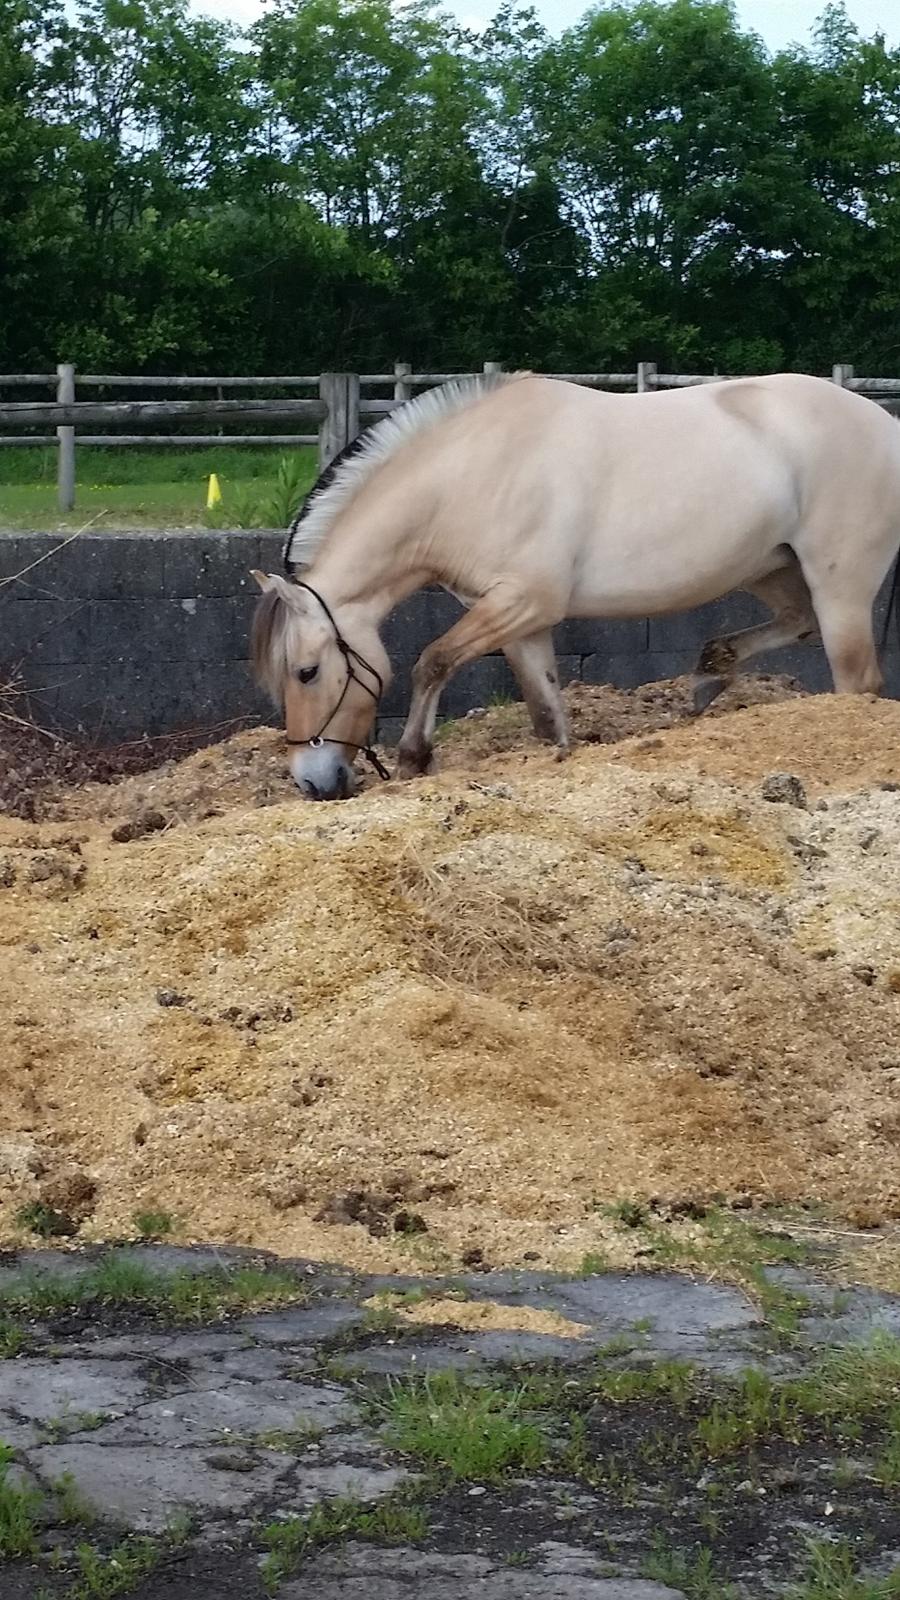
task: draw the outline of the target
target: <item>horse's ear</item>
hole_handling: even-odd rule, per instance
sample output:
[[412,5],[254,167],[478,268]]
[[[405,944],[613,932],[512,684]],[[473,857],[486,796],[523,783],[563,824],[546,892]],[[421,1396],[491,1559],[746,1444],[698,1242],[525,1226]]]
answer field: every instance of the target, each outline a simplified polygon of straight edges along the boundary
[[260,590],[264,593],[273,586],[274,581],[272,577],[256,569],[251,569],[251,576],[257,584]]

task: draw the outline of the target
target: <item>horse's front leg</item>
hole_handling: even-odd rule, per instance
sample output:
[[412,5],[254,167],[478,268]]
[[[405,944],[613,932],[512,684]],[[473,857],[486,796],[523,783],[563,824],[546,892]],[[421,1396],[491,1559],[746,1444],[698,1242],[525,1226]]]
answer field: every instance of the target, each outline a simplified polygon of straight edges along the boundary
[[476,602],[467,613],[442,636],[427,646],[418,659],[412,673],[413,690],[408,718],[398,748],[398,774],[405,779],[427,771],[432,757],[434,727],[441,693],[449,678],[463,665],[549,625],[543,607],[536,598],[509,584],[498,585]]

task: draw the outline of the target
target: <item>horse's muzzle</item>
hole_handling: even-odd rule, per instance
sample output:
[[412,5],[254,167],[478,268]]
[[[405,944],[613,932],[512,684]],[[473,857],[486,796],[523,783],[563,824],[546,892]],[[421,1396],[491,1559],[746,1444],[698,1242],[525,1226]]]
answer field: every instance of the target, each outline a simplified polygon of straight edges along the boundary
[[300,746],[291,753],[290,768],[294,780],[304,797],[310,800],[338,800],[348,798],[355,793],[357,781],[353,769],[340,746]]

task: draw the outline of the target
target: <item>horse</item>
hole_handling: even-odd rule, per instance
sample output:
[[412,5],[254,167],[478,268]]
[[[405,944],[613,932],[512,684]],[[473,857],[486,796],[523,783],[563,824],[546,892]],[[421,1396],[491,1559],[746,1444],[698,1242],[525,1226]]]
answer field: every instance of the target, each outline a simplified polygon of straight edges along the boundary
[[256,678],[284,713],[292,776],[310,799],[335,799],[354,792],[354,758],[370,751],[368,735],[392,670],[378,630],[395,606],[424,585],[442,585],[467,607],[461,619],[423,650],[413,669],[411,705],[397,751],[400,777],[427,772],[440,693],[456,669],[488,652],[503,650],[520,685],[536,735],[568,753],[569,731],[557,674],[552,629],[566,618],[634,618],[680,611],[743,589],[765,602],[772,620],[706,644],[695,676],[695,711],[703,711],[745,662],[762,651],[820,636],[838,693],[877,694],[883,686],[873,628],[873,605],[900,543],[900,429],[878,405],[824,379],[794,373],[727,380],[670,391],[619,396],[524,372],[455,381],[408,401],[358,438],[315,486],[288,533],[285,575],[252,573],[262,592],[253,619],[251,652]]

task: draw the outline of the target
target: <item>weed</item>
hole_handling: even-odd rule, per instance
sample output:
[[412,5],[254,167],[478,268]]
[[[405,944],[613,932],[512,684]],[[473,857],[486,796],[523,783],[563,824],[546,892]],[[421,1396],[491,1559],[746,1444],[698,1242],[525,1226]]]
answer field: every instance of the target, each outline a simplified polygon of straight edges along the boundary
[[694,1554],[674,1550],[660,1540],[642,1569],[645,1576],[676,1588],[689,1600],[733,1600],[734,1594],[732,1587],[721,1582],[714,1574],[712,1554],[705,1546]]
[[888,1437],[882,1451],[874,1465],[873,1476],[883,1487],[895,1489],[900,1487],[900,1409],[896,1408],[890,1414],[888,1422]]
[[65,1472],[52,1486],[56,1499],[56,1513],[58,1521],[65,1525],[74,1525],[89,1526],[96,1518],[92,1507],[82,1496],[71,1473]]
[[42,1238],[70,1237],[77,1231],[76,1226],[68,1215],[36,1200],[19,1209],[15,1215],[15,1220],[18,1225]]
[[196,1515],[187,1509],[183,1508],[171,1513],[166,1523],[164,1533],[166,1543],[173,1548],[177,1548],[187,1542],[196,1527]]
[[37,1316],[99,1304],[138,1303],[161,1315],[189,1321],[205,1321],[229,1311],[302,1299],[304,1291],[297,1279],[287,1272],[246,1267],[233,1271],[214,1269],[198,1274],[157,1272],[126,1254],[111,1252],[95,1267],[77,1278],[42,1274],[22,1278],[4,1287],[0,1303],[13,1311]]
[[622,1199],[600,1208],[602,1214],[624,1227],[634,1229],[645,1226],[649,1219],[649,1213],[646,1204],[634,1199]]
[[148,1240],[158,1240],[169,1236],[174,1231],[175,1221],[170,1213],[160,1210],[149,1209],[133,1213],[132,1219],[134,1226],[142,1238]]
[[86,1544],[78,1545],[75,1553],[79,1576],[68,1592],[66,1600],[109,1600],[134,1588],[158,1565],[162,1551],[157,1542],[148,1538],[128,1538],[114,1547],[108,1555],[104,1555],[93,1546]]
[[534,1469],[545,1459],[548,1445],[540,1428],[523,1413],[529,1392],[526,1385],[511,1391],[469,1381],[454,1373],[436,1373],[410,1384],[391,1383],[385,1408],[388,1441],[396,1448],[447,1470],[454,1481],[494,1480],[512,1468]]
[[252,1443],[256,1446],[287,1454],[299,1454],[322,1436],[322,1430],[311,1425],[299,1425],[293,1428],[281,1430],[275,1429],[266,1431],[253,1436]]
[[845,1541],[807,1541],[806,1570],[800,1583],[788,1592],[787,1600],[895,1600],[900,1594],[900,1570],[882,1578],[867,1578],[860,1576],[851,1548]]
[[66,1412],[58,1416],[46,1419],[41,1425],[47,1443],[58,1443],[74,1433],[96,1430],[109,1420],[109,1414],[100,1412]]
[[350,1500],[339,1500],[319,1503],[306,1515],[268,1524],[262,1531],[262,1539],[269,1551],[260,1568],[264,1584],[271,1593],[295,1571],[305,1555],[317,1547],[353,1536],[385,1543],[420,1542],[428,1532],[424,1514],[417,1508],[395,1500],[386,1499],[374,1505]]
[[11,1559],[32,1556],[37,1553],[36,1516],[42,1504],[41,1497],[37,1491],[27,1486],[20,1487],[9,1480],[9,1471],[14,1454],[8,1446],[0,1445],[0,1558]]
[[560,1458],[561,1465],[574,1476],[594,1488],[604,1488],[624,1506],[635,1505],[638,1489],[637,1480],[613,1452],[594,1455],[590,1450],[585,1419],[577,1413],[569,1418],[569,1436]]
[[614,1404],[629,1404],[644,1400],[667,1399],[680,1410],[684,1409],[694,1390],[696,1380],[694,1368],[687,1362],[673,1359],[642,1368],[615,1369],[601,1366],[599,1372],[589,1380],[591,1392]]
[[606,1274],[610,1269],[609,1259],[603,1252],[587,1252],[582,1259],[575,1275],[581,1278]]
[[11,1359],[20,1354],[27,1344],[27,1335],[25,1331],[19,1324],[8,1318],[0,1317],[0,1360]]
[[288,527],[301,504],[308,486],[308,473],[302,460],[281,455],[273,489],[270,494],[262,503],[262,524],[274,528]]

